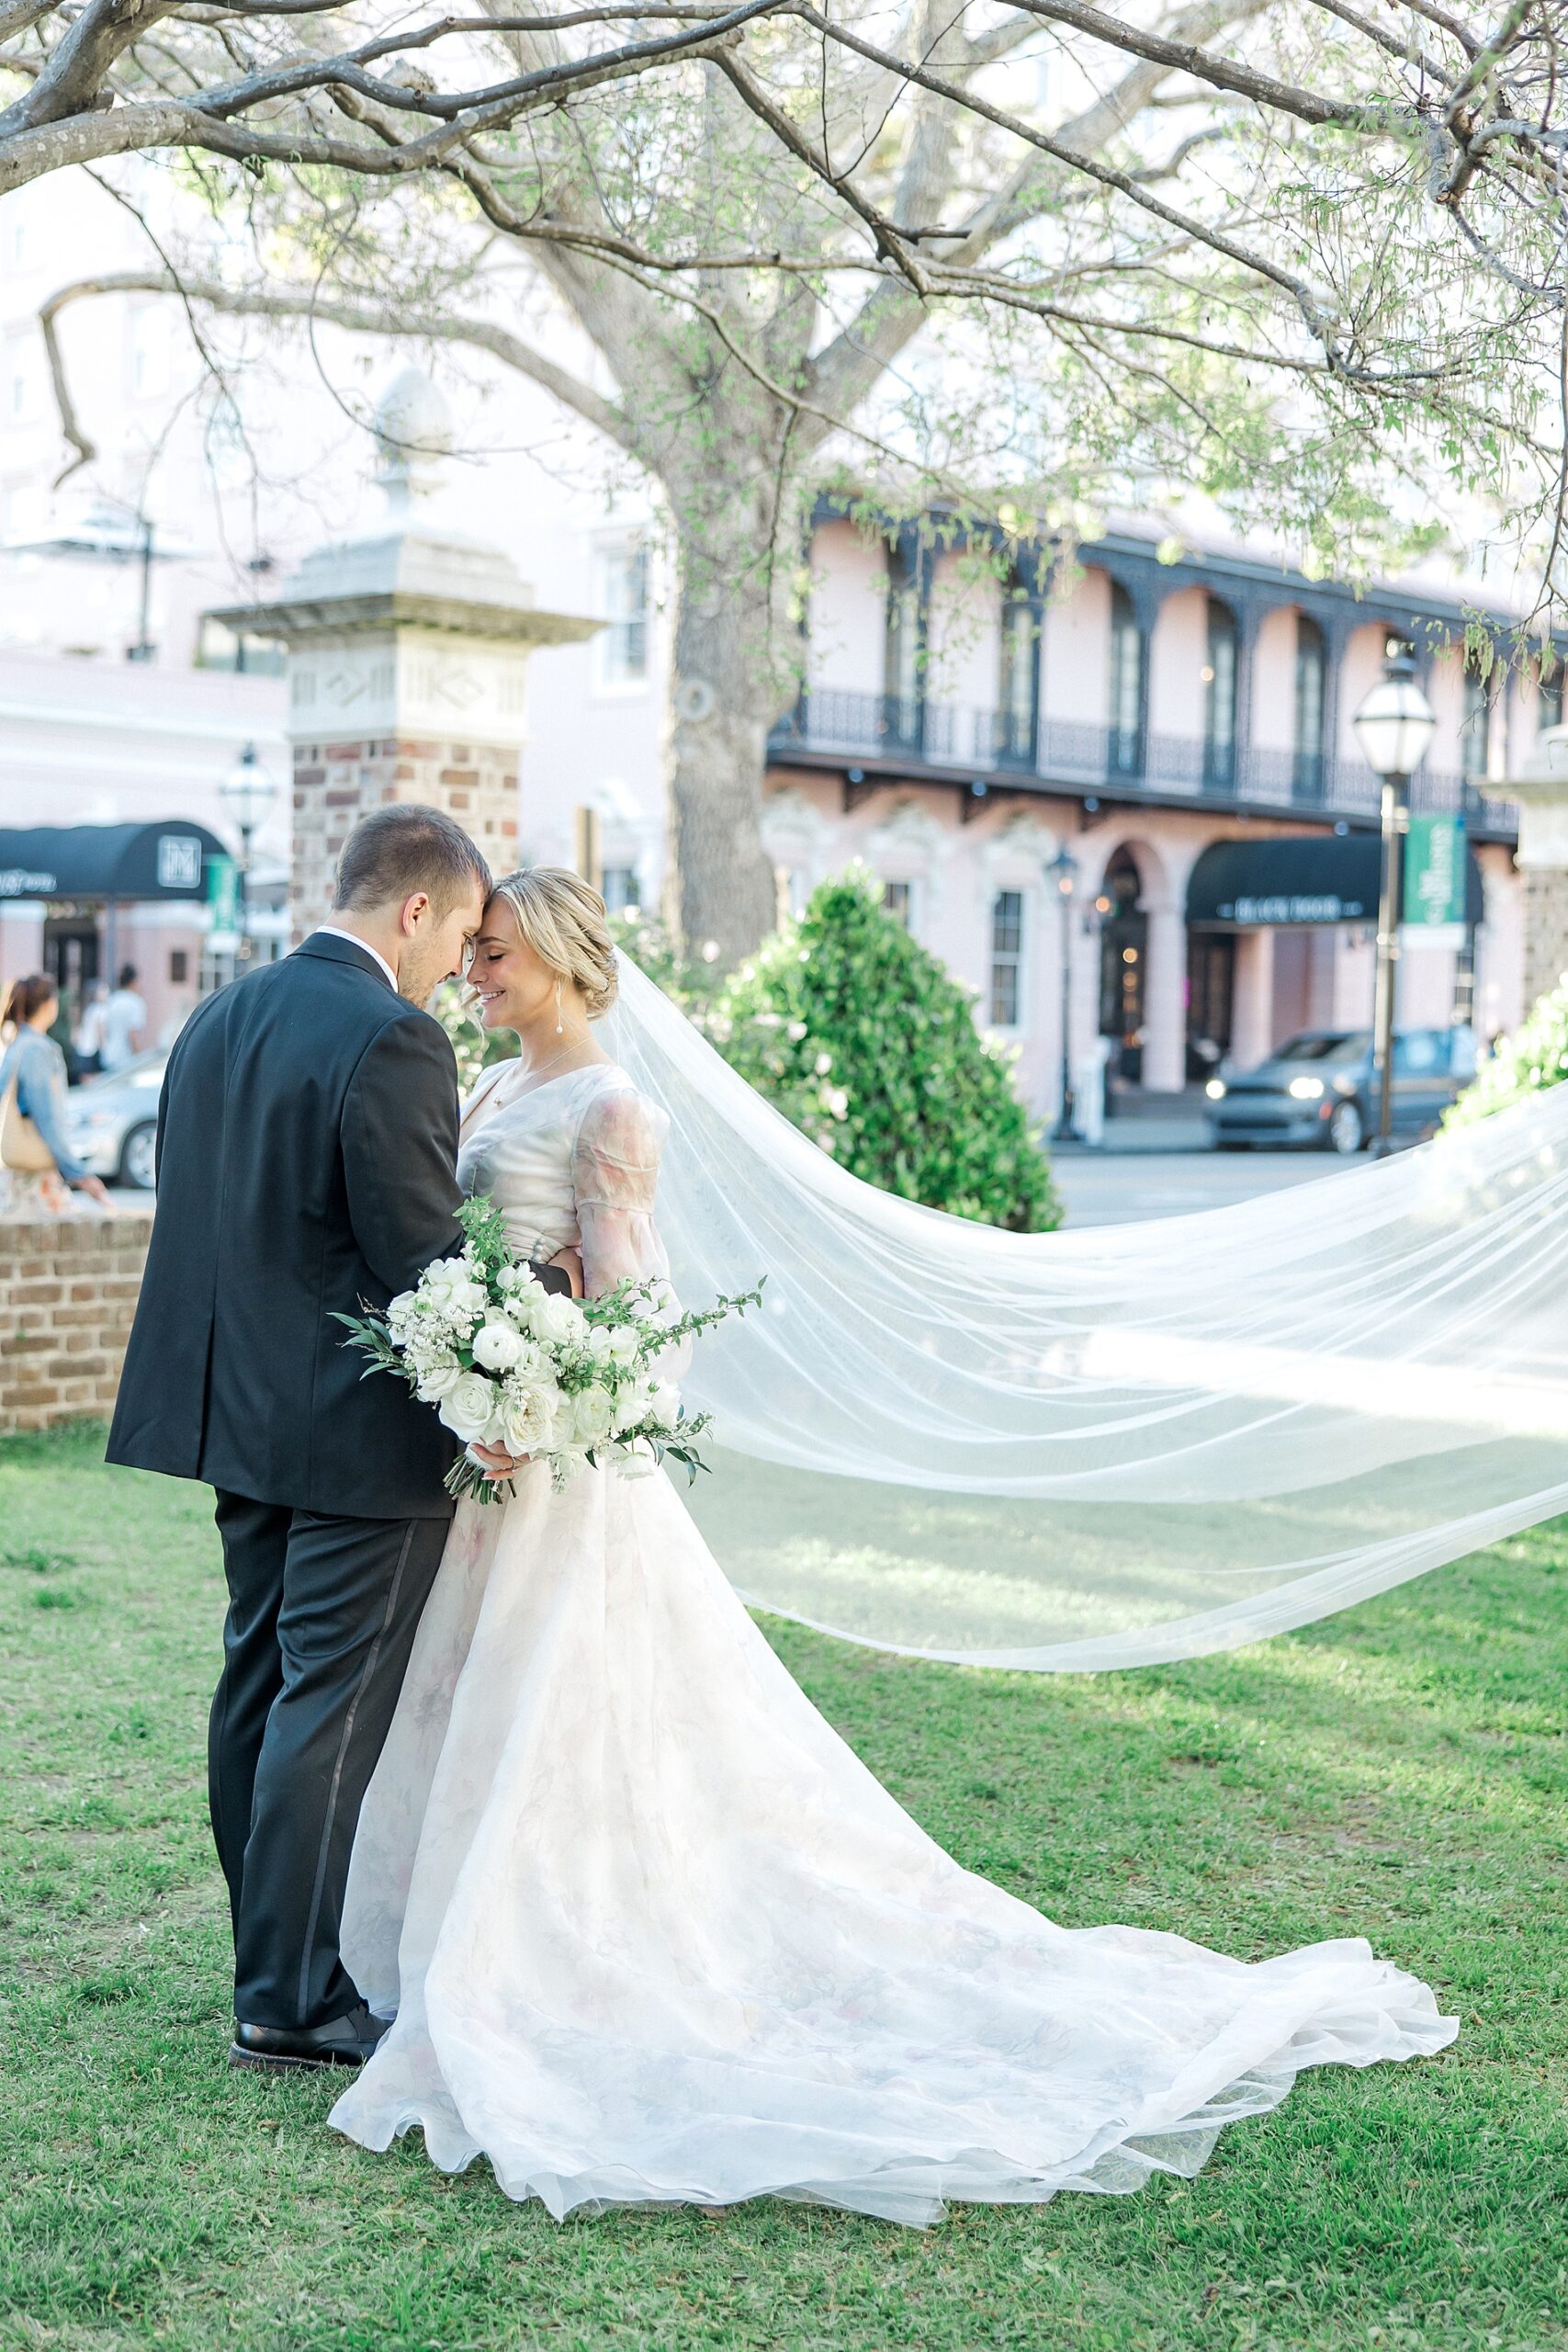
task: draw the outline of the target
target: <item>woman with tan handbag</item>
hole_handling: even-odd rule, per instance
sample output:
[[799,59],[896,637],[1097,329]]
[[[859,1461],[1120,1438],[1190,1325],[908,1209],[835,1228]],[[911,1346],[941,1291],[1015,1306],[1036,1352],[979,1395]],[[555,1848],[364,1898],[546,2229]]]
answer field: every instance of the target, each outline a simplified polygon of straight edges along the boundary
[[0,1163],[11,1177],[9,1207],[13,1212],[36,1205],[56,1213],[63,1206],[61,1181],[107,1204],[106,1187],[70,1151],[64,1137],[62,1113],[66,1089],[66,1068],[61,1048],[47,1033],[59,1012],[58,990],[54,980],[40,974],[17,981],[10,991],[0,1035],[7,1041],[0,1059]]

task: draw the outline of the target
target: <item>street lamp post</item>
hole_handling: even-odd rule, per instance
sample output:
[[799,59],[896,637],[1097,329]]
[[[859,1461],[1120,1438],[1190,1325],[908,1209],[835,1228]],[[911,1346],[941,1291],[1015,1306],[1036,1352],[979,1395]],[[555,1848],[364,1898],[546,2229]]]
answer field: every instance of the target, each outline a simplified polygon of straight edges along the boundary
[[1419,685],[1414,651],[1405,642],[1390,639],[1382,679],[1364,700],[1352,723],[1362,752],[1382,785],[1382,865],[1374,1012],[1374,1059],[1378,1083],[1378,1123],[1371,1151],[1375,1158],[1392,1150],[1393,1077],[1400,927],[1403,920],[1404,842],[1408,828],[1408,787],[1435,732],[1436,718]]
[[1071,1082],[1070,1044],[1072,908],[1079,867],[1065,841],[1055,858],[1047,865],[1044,873],[1056,890],[1061,914],[1060,931],[1062,978],[1061,1004],[1061,1088],[1059,1115],[1049,1139],[1054,1143],[1081,1142],[1083,1137],[1076,1124],[1074,1093]]
[[251,944],[248,927],[248,879],[253,835],[267,814],[277,794],[276,783],[260,759],[254,742],[243,749],[220,788],[220,796],[239,833],[240,852],[236,863],[236,963],[242,965],[249,961]]

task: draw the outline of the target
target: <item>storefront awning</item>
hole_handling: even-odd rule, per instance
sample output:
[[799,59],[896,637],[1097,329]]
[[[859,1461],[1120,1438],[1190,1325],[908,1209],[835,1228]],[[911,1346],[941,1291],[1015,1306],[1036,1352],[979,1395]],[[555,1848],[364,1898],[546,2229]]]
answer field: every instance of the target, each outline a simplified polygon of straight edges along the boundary
[[204,827],[187,820],[154,823],[0,830],[0,900],[54,899],[118,901],[203,899],[206,890],[205,867],[209,861],[229,855],[222,843]]
[[[1309,927],[1376,921],[1381,889],[1382,847],[1378,835],[1327,835],[1231,841],[1213,843],[1199,855],[1188,883],[1187,926],[1201,931],[1233,931],[1260,927]],[[1466,922],[1479,923],[1483,914],[1482,883],[1473,851],[1467,847]]]

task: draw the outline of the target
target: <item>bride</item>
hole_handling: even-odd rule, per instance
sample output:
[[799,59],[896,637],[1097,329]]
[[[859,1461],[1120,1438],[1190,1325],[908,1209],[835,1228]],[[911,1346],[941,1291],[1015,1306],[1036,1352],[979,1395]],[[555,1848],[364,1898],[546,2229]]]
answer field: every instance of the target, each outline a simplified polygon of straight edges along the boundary
[[[1430,2054],[1454,2037],[1427,1986],[1346,1939],[1246,1964],[1170,1934],[1115,1926],[1068,1931],[952,1861],[900,1808],[811,1706],[753,1624],[667,1479],[588,1471],[555,1494],[544,1464],[523,1464],[505,1506],[460,1505],[355,1844],[344,1930],[344,1958],[373,2011],[394,2021],[331,2120],[374,2150],[417,2124],[434,2164],[454,2171],[483,2154],[509,2197],[540,2199],[553,2214],[634,2202],[719,2206],[770,2193],[924,2225],[950,2200],[1044,2201],[1061,2188],[1130,2191],[1156,2170],[1193,2173],[1226,2121],[1278,2105],[1303,2067]],[[518,1254],[566,1262],[590,1294],[665,1270],[654,1215],[666,1117],[599,1046],[591,1025],[616,995],[616,962],[600,899],[572,874],[536,869],[508,876],[491,898],[472,967],[489,1025],[517,1031],[524,1057],[488,1070],[465,1108],[459,1170],[465,1189],[494,1196]]]

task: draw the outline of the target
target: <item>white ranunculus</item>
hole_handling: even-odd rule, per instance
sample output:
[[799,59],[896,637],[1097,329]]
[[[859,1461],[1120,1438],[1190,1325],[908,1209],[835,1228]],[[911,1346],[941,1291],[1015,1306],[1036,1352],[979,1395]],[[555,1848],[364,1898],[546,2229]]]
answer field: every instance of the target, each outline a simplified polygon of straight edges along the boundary
[[476,1363],[491,1372],[503,1374],[515,1368],[522,1360],[525,1343],[511,1322],[492,1314],[473,1336],[471,1349]]
[[498,1419],[502,1440],[510,1453],[518,1457],[546,1449],[553,1432],[555,1392],[536,1386],[521,1390],[510,1389],[502,1398]]
[[462,1372],[440,1403],[438,1418],[466,1445],[486,1441],[496,1416],[498,1393],[492,1383],[478,1371]]
[[572,1426],[575,1442],[580,1445],[593,1445],[602,1442],[610,1436],[615,1416],[615,1401],[609,1390],[597,1384],[576,1395],[572,1401]]
[[677,1425],[681,1408],[681,1399],[678,1388],[672,1383],[661,1382],[655,1385],[649,1399],[647,1416],[659,1429],[671,1430]]
[[433,1363],[422,1371],[416,1387],[416,1394],[420,1401],[429,1404],[438,1404],[450,1394],[459,1379],[464,1376],[462,1367],[448,1358]]
[[658,1467],[655,1454],[643,1443],[638,1442],[618,1450],[615,1458],[615,1467],[620,1476],[627,1478],[646,1477]]

